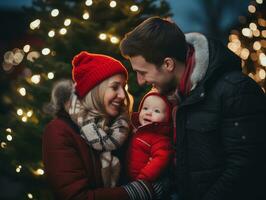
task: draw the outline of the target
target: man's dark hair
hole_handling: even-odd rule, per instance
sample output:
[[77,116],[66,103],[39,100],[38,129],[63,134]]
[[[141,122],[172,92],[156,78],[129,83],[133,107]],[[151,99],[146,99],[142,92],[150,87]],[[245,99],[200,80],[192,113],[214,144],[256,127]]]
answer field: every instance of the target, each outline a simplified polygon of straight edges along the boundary
[[164,19],[157,17],[152,17],[147,19],[140,24],[134,29],[130,32],[126,34],[120,44],[120,49],[123,56],[127,58],[134,56],[143,56],[147,62],[153,63],[158,67],[162,65],[165,58],[168,57],[173,58],[180,62],[185,63],[186,58],[187,46],[184,33],[182,32],[176,24]]

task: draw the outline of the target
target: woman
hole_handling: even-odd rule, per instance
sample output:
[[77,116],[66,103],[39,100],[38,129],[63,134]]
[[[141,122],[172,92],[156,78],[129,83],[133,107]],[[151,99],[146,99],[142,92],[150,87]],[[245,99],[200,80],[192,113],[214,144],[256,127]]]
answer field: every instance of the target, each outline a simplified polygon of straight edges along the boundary
[[49,182],[56,196],[56,199],[89,200],[108,200],[106,199],[135,200],[157,199],[162,192],[161,186],[138,180],[123,186],[119,186],[121,182],[119,182],[118,176],[121,172],[120,161],[123,145],[126,142],[129,130],[128,119],[128,97],[124,88],[126,84],[128,75],[125,67],[118,61],[110,57],[104,55],[81,52],[72,61],[73,68],[72,73],[74,84],[74,94],[69,98],[72,88],[70,83],[64,82],[55,86],[52,92],[51,106],[56,116],[46,127],[43,137],[43,158],[46,174]]

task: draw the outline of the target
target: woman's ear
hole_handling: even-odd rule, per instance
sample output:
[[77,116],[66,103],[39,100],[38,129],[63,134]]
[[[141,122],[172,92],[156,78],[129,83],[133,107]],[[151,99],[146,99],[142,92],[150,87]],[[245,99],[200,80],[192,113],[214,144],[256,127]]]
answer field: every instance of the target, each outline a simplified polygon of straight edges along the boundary
[[174,71],[175,66],[175,62],[173,58],[167,57],[164,59],[163,67],[164,69],[170,72]]

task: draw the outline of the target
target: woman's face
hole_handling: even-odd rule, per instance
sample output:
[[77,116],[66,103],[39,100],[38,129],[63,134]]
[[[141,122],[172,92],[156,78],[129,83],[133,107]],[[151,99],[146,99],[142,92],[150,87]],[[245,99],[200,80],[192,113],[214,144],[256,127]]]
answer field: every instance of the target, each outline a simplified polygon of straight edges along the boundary
[[120,112],[122,107],[123,107],[126,96],[125,88],[126,82],[125,76],[121,74],[118,74],[113,76],[108,79],[106,89],[104,94],[103,101],[104,107],[107,114],[113,117],[117,116]]

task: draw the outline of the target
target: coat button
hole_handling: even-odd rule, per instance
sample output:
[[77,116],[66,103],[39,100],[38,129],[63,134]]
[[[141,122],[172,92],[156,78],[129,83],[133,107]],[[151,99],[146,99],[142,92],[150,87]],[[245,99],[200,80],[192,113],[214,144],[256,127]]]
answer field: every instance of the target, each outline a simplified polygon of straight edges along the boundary
[[204,97],[205,95],[205,93],[203,91],[200,95],[200,97]]
[[246,139],[246,136],[243,135],[241,138],[244,140]]
[[239,124],[240,123],[236,122],[235,121],[234,126],[238,126]]

